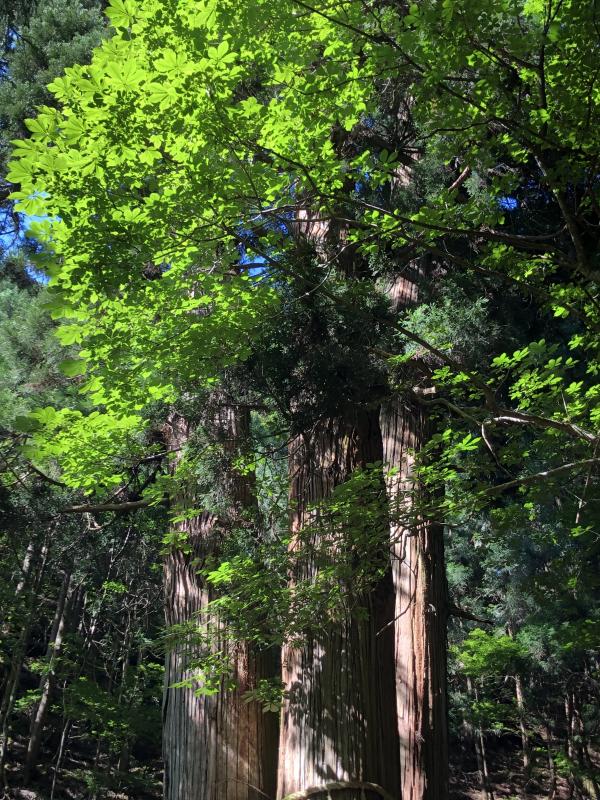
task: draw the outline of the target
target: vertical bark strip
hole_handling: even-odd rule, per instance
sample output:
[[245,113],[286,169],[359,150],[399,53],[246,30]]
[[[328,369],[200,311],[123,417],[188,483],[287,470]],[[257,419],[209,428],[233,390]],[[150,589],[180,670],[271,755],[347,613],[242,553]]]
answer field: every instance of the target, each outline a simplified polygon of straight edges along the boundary
[[[163,734],[165,769],[164,800],[255,800],[274,793],[276,745],[276,720],[274,714],[264,714],[257,703],[244,703],[242,697],[245,691],[254,688],[264,669],[261,657],[254,654],[245,643],[238,643],[231,654],[237,690],[225,690],[213,695],[197,695],[193,688],[172,688],[174,684],[193,677],[192,663],[202,649],[192,641],[181,641],[167,654],[163,716]],[[186,548],[175,549],[166,559],[164,569],[166,622],[168,626],[185,624],[197,619],[196,628],[202,634],[212,634],[214,643],[209,648],[214,652],[220,649],[222,629],[218,620],[198,615],[212,598],[211,591],[198,574],[208,557],[218,552],[222,532],[219,519],[206,511],[191,519],[177,524],[176,528],[187,537]],[[249,417],[248,412],[220,406],[211,421],[215,437],[226,448],[234,448],[248,437]],[[254,501],[251,482],[247,478],[228,476],[232,501],[240,510],[247,509]],[[189,422],[173,413],[166,432],[168,448],[173,450],[182,448],[190,436]],[[184,499],[183,505],[194,505],[194,497]]]
[[395,600],[395,641],[398,730],[400,739],[401,800],[439,800],[448,796],[448,759],[446,681],[446,586],[444,565],[443,532],[441,526],[425,521],[406,522],[402,517],[410,514],[411,499],[418,490],[411,476],[415,452],[422,446],[425,436],[425,420],[422,411],[398,401],[382,408],[381,420],[385,467],[397,470],[387,481],[393,520],[391,527]]
[[[301,645],[294,643],[284,646],[282,677],[286,692],[280,735],[278,797],[337,781],[371,781],[393,794],[398,792],[396,738],[393,702],[393,643],[385,624],[391,620],[391,583],[384,581],[364,602],[369,612],[366,618],[348,613],[344,621],[331,630],[324,625],[321,631],[310,630]],[[338,418],[324,420],[317,425],[311,436],[293,441],[290,456],[292,517],[292,533],[297,535],[314,520],[314,505],[328,496],[336,486],[349,478],[356,469],[381,459],[381,443],[377,411],[352,410]],[[355,788],[335,792],[338,800],[378,797],[376,793]],[[303,564],[300,577],[309,580],[318,574],[318,565],[308,559]]]

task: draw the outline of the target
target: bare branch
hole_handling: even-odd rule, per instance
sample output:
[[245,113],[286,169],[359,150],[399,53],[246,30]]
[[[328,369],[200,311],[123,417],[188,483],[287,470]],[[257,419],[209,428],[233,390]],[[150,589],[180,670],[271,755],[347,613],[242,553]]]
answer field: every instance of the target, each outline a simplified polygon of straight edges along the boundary
[[60,510],[60,514],[91,513],[108,511],[111,512],[127,512],[149,507],[152,505],[152,501],[145,499],[140,500],[117,503],[83,504],[66,507]]
[[467,180],[471,173],[471,167],[467,165],[455,181],[451,185],[448,189],[449,193],[458,188]]
[[448,615],[468,620],[477,622],[488,625],[493,625],[493,622],[484,618],[475,615],[465,610],[454,604],[450,604],[448,608]]
[[39,469],[32,463],[28,462],[29,468],[37,475],[44,480],[58,487],[63,488],[68,488],[66,484],[51,477],[46,474]]
[[490,487],[480,492],[480,496],[495,496],[513,488],[531,485],[549,479],[567,472],[581,469],[595,465],[600,463],[600,458],[591,458],[562,465],[558,467],[519,478],[514,479],[510,481]]

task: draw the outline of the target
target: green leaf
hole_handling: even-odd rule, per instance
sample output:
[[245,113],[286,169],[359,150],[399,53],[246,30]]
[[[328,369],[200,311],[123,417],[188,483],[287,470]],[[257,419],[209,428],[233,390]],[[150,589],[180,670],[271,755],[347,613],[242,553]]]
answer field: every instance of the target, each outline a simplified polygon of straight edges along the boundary
[[15,418],[14,425],[15,430],[22,433],[30,433],[34,432],[42,427],[40,421],[27,415],[19,415]]
[[133,22],[135,13],[135,3],[131,0],[110,0],[109,5],[105,12],[112,24],[116,29],[123,28],[130,28]]
[[58,365],[61,372],[68,377],[74,377],[82,375],[87,371],[87,363],[84,359],[70,358],[62,360]]

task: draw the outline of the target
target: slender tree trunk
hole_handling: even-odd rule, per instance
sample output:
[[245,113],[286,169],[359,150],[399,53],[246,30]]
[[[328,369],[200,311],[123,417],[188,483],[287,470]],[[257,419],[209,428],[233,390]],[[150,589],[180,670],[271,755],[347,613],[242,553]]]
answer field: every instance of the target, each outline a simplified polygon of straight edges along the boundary
[[[122,660],[120,682],[117,700],[117,704],[121,706],[124,704],[125,694],[129,670],[129,661],[131,649],[131,631],[136,617],[128,610],[122,653]],[[128,735],[123,741],[119,755],[116,768],[119,773],[126,773],[129,769],[129,765],[130,749],[133,741]],[[133,689],[133,694],[135,694],[135,690],[138,680],[139,672],[136,672]],[[140,650],[138,661],[138,668],[142,660],[142,655]]]
[[[532,767],[531,750],[528,733],[525,721],[526,715],[526,710],[525,697],[522,677],[517,672],[514,676],[515,686],[515,695],[522,746],[522,754],[524,773],[524,782],[525,788],[530,778]],[[512,639],[515,635],[515,630],[511,623],[508,626],[508,634]]]
[[37,559],[37,549],[39,545],[35,538],[29,542],[26,552],[24,556],[19,579],[15,588],[14,597],[17,601],[29,584],[32,571]]
[[[81,656],[77,668],[70,679],[71,683],[75,684],[79,677],[83,674],[101,615],[106,594],[106,589],[104,589],[98,606],[91,616],[90,625],[84,635],[84,639],[81,651]],[[63,681],[63,706],[62,729],[60,741],[53,769],[53,775],[50,800],[54,798],[58,778],[64,757],[68,750],[69,737],[73,721],[66,715],[64,705],[64,693],[67,685]],[[81,601],[82,605],[82,612],[79,618],[80,622],[80,633],[84,632],[82,626],[85,611],[86,595],[82,586],[79,591],[83,592]],[[106,574],[105,583],[110,579],[114,563],[112,557]]]
[[66,570],[57,602],[46,659],[47,663],[47,671],[40,680],[40,687],[41,695],[32,724],[25,761],[24,776],[25,786],[29,781],[31,770],[37,763],[43,730],[56,681],[56,675],[55,668],[61,652],[65,629],[69,595],[71,584],[71,570]]
[[556,766],[553,754],[553,737],[551,728],[549,724],[545,723],[542,727],[547,749],[547,756],[548,770],[550,775],[550,779],[548,793],[548,800],[554,800],[557,790],[557,777]]
[[[286,694],[282,715],[279,752],[278,797],[310,789],[332,783],[372,782],[396,797],[398,793],[398,760],[394,710],[393,641],[391,622],[393,615],[393,591],[389,574],[368,597],[363,598],[366,614],[360,615],[348,609],[342,622],[329,629],[324,620],[321,629],[307,631],[301,643],[291,642],[284,647],[282,676]],[[305,528],[315,522],[314,504],[328,497],[334,488],[348,479],[356,469],[382,459],[378,415],[377,411],[351,410],[345,416],[320,422],[311,436],[292,442],[290,459],[293,548],[297,547]],[[356,786],[336,789],[336,800],[378,797],[376,792]],[[318,564],[304,558],[299,574],[292,578],[292,591],[298,578],[309,581],[318,575]],[[319,547],[319,533],[309,533],[313,547]],[[381,533],[385,547],[385,531]]]
[[[480,725],[476,725],[474,731],[474,735],[473,740],[478,767],[481,789],[484,800],[494,800],[494,794],[491,788],[484,735]],[[474,688],[471,678],[467,676],[467,693],[470,698],[477,700],[477,692]]]
[[[226,632],[216,618],[201,614],[212,597],[211,591],[198,572],[219,550],[224,524],[207,510],[192,519],[175,523],[176,531],[187,538],[182,547],[175,547],[165,561],[164,571],[167,626],[187,627],[188,633],[167,653],[163,717],[163,741],[165,768],[164,800],[258,800],[266,795],[274,797],[277,720],[273,713],[265,713],[256,702],[243,702],[243,693],[254,688],[266,670],[265,659],[243,642],[232,646],[226,639]],[[216,441],[231,455],[239,451],[249,434],[249,412],[218,405],[209,415],[208,424]],[[221,691],[213,695],[197,694],[200,687],[195,679],[194,661],[202,654],[214,653],[224,648],[228,651],[237,688],[232,691],[221,685]],[[230,471],[225,480],[232,505],[231,514],[241,519],[255,504],[252,482],[247,478],[233,475]],[[179,415],[173,414],[167,427],[166,436],[169,449],[180,450],[187,442],[191,432],[188,422]],[[183,498],[183,506],[194,506],[194,497]],[[174,688],[180,682],[190,682],[188,687]]]
[[571,794],[581,798],[585,796],[583,781],[577,769],[584,767],[583,760],[578,720],[576,710],[576,697],[574,691],[568,690],[565,699],[565,714],[567,726],[567,754],[574,767],[571,771],[569,777],[569,782]]
[[583,796],[589,797],[595,800],[600,800],[600,786],[595,774],[595,766],[591,759],[588,746],[586,732],[581,711],[582,698],[578,691],[574,691],[572,697],[572,716],[573,722],[572,727],[574,740],[576,743],[577,762],[580,772],[579,782],[581,787]]
[[516,673],[514,677],[515,683],[515,690],[517,710],[518,715],[522,746],[522,754],[524,773],[524,781],[526,785],[531,776],[532,765],[531,756],[531,750],[527,728],[525,722],[525,716],[526,712],[522,677]]
[[477,731],[476,746],[480,755],[482,775],[482,784],[485,797],[489,800],[494,800],[494,794],[491,786],[487,756],[485,738],[481,727],[477,727]]
[[64,722],[62,729],[61,736],[53,773],[50,796],[50,800],[54,800],[58,775],[59,773],[67,742],[71,725],[71,720],[67,718]]
[[[16,641],[10,666],[3,673],[0,685],[2,700],[0,704],[0,731],[4,730],[4,723],[7,709],[10,702],[10,695],[16,687],[15,682],[16,669],[20,671],[21,665],[16,663],[16,658],[21,648],[20,644],[25,632],[23,624],[23,613],[28,611],[21,606],[21,599],[25,591],[32,584],[33,570],[38,554],[39,543],[34,536],[29,542],[20,568],[19,577],[14,593],[12,607],[5,610],[0,627],[0,633],[3,639],[8,639],[16,623],[21,629]],[[1,734],[0,750],[4,751],[4,735]]]
[[7,678],[0,708],[0,780],[4,786],[6,782],[5,766],[9,748],[9,742],[10,724],[18,689],[21,671],[27,648],[35,611],[35,600],[37,592],[42,582],[49,550],[47,540],[42,546],[38,558],[34,558],[34,568],[26,555],[27,571],[28,578],[33,575],[30,585],[21,586],[21,595],[28,589],[20,632],[13,651],[10,670]]
[[443,530],[440,525],[413,518],[411,511],[412,499],[418,490],[411,475],[415,453],[425,442],[426,424],[422,411],[403,402],[389,404],[382,409],[381,420],[385,468],[395,471],[387,480],[392,518],[391,528],[395,598],[395,640],[397,713],[400,744],[401,800],[440,800],[448,796],[448,748],[446,682],[446,641],[447,603],[444,558]]

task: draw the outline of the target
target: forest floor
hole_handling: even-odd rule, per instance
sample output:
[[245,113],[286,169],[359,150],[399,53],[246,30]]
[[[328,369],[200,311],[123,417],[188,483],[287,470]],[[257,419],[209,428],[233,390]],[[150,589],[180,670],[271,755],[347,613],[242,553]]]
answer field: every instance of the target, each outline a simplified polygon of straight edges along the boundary
[[[509,772],[491,772],[490,777],[487,800],[520,800],[524,798],[531,800],[548,800],[551,794],[550,789],[551,783],[549,775],[539,776],[529,782],[525,791],[523,775]],[[452,777],[450,796],[451,800],[486,800],[486,794],[481,787],[481,781],[479,771],[473,772],[463,772]],[[552,800],[568,800],[571,795],[568,783],[564,778],[558,778]]]
[[[97,757],[86,748],[74,749],[67,754],[54,788],[53,800],[159,800],[162,796],[162,764],[159,758],[148,758],[142,763],[134,760],[128,773],[119,773],[108,767],[106,756]],[[6,775],[9,788],[2,793],[0,788],[0,800],[50,800],[52,793],[54,751],[53,742],[48,742],[42,753],[43,757],[26,789],[22,784],[22,763],[26,741],[20,737],[13,742],[12,751],[14,758],[7,764]]]
[[529,780],[525,780],[520,748],[507,747],[499,743],[499,746],[490,748],[488,755],[489,780],[486,792],[482,786],[482,779],[476,763],[475,757],[464,753],[451,765],[450,794],[451,800],[521,800],[525,798],[529,800],[569,800],[572,796],[569,784],[565,778],[558,776],[553,789],[551,773],[541,757],[534,763]]
[[[525,784],[519,749],[500,744],[489,749],[489,783],[487,795],[482,786],[474,755],[464,751],[455,754],[454,762],[451,766],[451,800],[549,800],[569,800],[571,796],[568,781],[558,776],[554,793],[551,792],[551,775],[541,758],[532,771],[532,778]],[[94,770],[90,752],[73,752],[66,760],[55,788],[53,800],[158,800],[161,796],[161,764],[157,758],[150,764],[134,763],[127,775],[108,770],[102,757]],[[27,788],[20,786],[21,764],[19,758],[21,749],[18,742],[12,750],[17,759],[7,765],[7,778],[11,788],[0,796],[0,800],[50,800],[53,774],[50,764],[52,757],[50,750],[45,752],[46,760],[42,762],[31,783]]]

